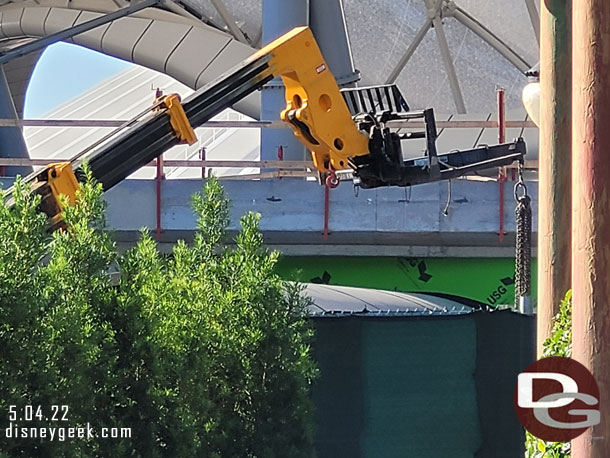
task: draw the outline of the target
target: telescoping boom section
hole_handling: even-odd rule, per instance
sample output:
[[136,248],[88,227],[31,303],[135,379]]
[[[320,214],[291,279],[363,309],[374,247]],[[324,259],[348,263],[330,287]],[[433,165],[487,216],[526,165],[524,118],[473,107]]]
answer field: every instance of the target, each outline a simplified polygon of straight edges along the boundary
[[[336,171],[348,171],[355,183],[365,188],[393,185],[403,186],[454,177],[473,170],[509,164],[515,160],[522,160],[525,153],[523,141],[443,155],[436,154],[436,132],[433,111],[411,112],[395,85],[341,91],[328,67],[309,27],[298,27],[263,48],[237,66],[182,101],[176,94],[159,98],[152,107],[91,147],[75,156],[71,161],[52,164],[24,179],[42,197],[41,210],[49,216],[52,229],[61,225],[61,206],[59,194],[65,195],[68,202],[73,201],[80,182],[83,178],[82,166],[87,163],[94,177],[106,191],[174,145],[182,143],[192,144],[197,140],[193,130],[279,75],[285,85],[286,107],[280,114],[281,119],[290,125],[298,139],[311,151],[313,161],[322,178],[336,179]],[[427,138],[426,154],[419,160],[403,161],[401,141],[411,138]],[[391,121],[423,118],[427,127],[424,131],[401,135],[391,127]]]

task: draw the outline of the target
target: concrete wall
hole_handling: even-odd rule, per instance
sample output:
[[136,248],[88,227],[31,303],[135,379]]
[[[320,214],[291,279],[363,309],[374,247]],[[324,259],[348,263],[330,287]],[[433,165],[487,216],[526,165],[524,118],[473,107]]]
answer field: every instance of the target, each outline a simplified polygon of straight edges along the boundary
[[[498,239],[499,210],[498,183],[460,180],[451,183],[451,197],[448,214],[443,214],[448,195],[448,183],[435,183],[417,186],[411,189],[387,188],[360,191],[359,196],[355,198],[352,184],[344,183],[330,193],[330,234],[327,241],[323,241],[324,189],[315,182],[296,179],[254,181],[222,181],[231,200],[231,230],[237,230],[239,217],[249,210],[262,214],[261,226],[267,243],[282,250],[286,255],[370,255],[464,257],[510,257],[514,255],[514,201],[511,182],[505,183],[505,200],[504,213],[506,236],[501,244]],[[121,242],[133,243],[140,227],[156,228],[156,201],[155,182],[146,180],[127,180],[107,193],[109,222]],[[190,238],[195,227],[195,217],[190,206],[190,196],[203,188],[200,180],[169,180],[162,183],[162,242],[172,243],[178,238]],[[532,182],[527,185],[533,199],[533,213],[537,213],[537,185]],[[534,215],[534,233],[537,220]]]

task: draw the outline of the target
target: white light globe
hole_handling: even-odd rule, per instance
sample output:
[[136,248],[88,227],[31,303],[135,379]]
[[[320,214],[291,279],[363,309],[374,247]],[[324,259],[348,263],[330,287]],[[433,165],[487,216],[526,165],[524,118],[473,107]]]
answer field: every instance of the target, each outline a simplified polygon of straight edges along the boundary
[[531,82],[525,86],[522,93],[522,100],[528,114],[531,120],[539,127],[540,125],[540,82]]

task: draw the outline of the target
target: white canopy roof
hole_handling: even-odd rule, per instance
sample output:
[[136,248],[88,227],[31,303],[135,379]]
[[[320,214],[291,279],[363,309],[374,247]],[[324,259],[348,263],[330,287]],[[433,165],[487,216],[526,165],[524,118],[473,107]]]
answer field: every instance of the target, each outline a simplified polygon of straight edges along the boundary
[[[538,61],[538,0],[377,0],[366,2],[359,0],[343,0],[348,31],[356,68],[360,70],[364,84],[385,82],[395,78],[413,108],[433,106],[438,112],[459,113],[459,99],[463,99],[467,114],[494,111],[496,87],[506,88],[508,109],[519,108],[521,91],[527,80],[523,73]],[[166,11],[150,8],[132,17],[119,20],[76,38],[74,42],[168,73],[183,83],[193,88],[206,82],[216,70],[203,77],[201,71],[207,64],[199,61],[205,57],[223,70],[238,62],[260,44],[263,0],[180,0],[163,4]],[[0,0],[0,51],[36,37],[42,36],[129,4],[124,0]],[[22,97],[35,57],[31,56],[10,63],[7,72],[18,110],[22,105]],[[247,115],[256,115],[258,99],[252,98],[242,107]],[[227,38],[211,33],[210,28],[224,29]],[[181,49],[168,58],[175,44]],[[190,39],[196,37],[197,48],[190,45]],[[212,45],[217,52],[202,52]]]

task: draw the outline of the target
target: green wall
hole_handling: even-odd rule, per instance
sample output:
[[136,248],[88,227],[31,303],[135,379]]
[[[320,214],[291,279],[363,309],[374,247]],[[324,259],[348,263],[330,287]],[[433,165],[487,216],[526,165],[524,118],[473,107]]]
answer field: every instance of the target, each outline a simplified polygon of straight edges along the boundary
[[477,355],[475,322],[474,317],[454,317],[426,319],[379,318],[370,320],[355,317],[351,318],[331,318],[315,320],[316,334],[315,353],[322,377],[314,384],[313,396],[317,415],[316,450],[319,458],[402,458],[406,457],[421,458],[449,457],[454,458],[473,458],[482,443],[476,387],[474,377]]
[[318,458],[513,458],[523,456],[525,436],[513,410],[513,395],[518,373],[535,360],[535,318],[505,311],[491,313],[479,312],[458,316],[317,317],[313,319],[316,333],[313,351],[320,370],[320,377],[313,386],[316,421],[315,443]]
[[[407,292],[432,292],[456,295],[480,301],[492,306],[503,304],[514,304],[514,260],[503,258],[422,258],[388,257],[313,256],[311,257],[283,257],[278,264],[278,272],[287,279],[296,279],[303,282],[312,282],[348,286],[355,286]],[[533,276],[532,281],[533,289],[532,294],[535,298],[536,268],[534,259],[532,267]]]

